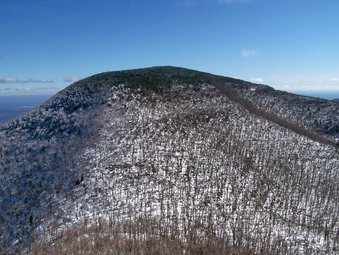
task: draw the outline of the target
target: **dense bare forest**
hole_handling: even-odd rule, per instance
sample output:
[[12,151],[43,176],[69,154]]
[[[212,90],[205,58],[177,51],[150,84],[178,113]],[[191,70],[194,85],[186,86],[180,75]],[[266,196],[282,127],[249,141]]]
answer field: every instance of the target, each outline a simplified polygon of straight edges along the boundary
[[[275,91],[265,86],[179,68],[160,67],[99,74],[73,84],[40,107],[0,128],[1,191],[0,200],[1,247],[3,253],[56,254],[206,254],[337,254],[339,238],[338,177],[339,162],[336,142],[339,113],[338,103],[293,95]],[[318,120],[329,125],[314,125]],[[280,100],[281,93],[289,100]]]

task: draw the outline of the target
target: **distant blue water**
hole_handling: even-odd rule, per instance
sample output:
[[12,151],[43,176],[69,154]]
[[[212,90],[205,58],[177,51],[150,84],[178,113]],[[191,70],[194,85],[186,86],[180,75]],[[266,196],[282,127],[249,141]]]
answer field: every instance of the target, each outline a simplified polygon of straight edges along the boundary
[[0,95],[0,124],[2,124],[9,120],[14,118],[18,116],[24,112],[29,110],[43,103],[49,99],[52,95]]
[[300,95],[315,97],[317,97],[330,100],[337,99],[339,99],[339,90],[337,91],[293,91],[289,92],[292,93]]

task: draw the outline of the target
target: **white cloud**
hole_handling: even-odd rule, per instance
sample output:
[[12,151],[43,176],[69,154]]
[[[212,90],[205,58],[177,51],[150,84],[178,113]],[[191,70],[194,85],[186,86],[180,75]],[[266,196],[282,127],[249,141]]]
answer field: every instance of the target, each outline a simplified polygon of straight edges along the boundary
[[69,77],[65,77],[64,80],[66,82],[72,82],[72,83],[81,80],[79,79],[83,79],[79,76],[67,76]]
[[242,51],[240,53],[241,56],[244,57],[253,57],[259,55],[259,50],[257,49],[242,49]]
[[291,91],[296,90],[294,91],[319,90],[324,90],[322,91],[331,90],[339,90],[339,78],[335,76],[321,74],[317,75],[291,75],[283,76],[279,75],[265,78],[265,83],[274,87],[278,89],[287,89]]
[[15,89],[17,92],[29,92],[33,89],[29,88],[19,88]]
[[7,95],[24,94],[54,94],[59,91],[60,91],[60,88],[52,87],[31,88],[24,87],[20,87],[16,88],[10,88],[0,89],[0,94],[3,95]]
[[250,78],[250,81],[254,83],[262,83],[265,81],[261,78],[259,77],[257,78]]
[[0,79],[0,83],[17,83],[18,80],[16,78],[8,77],[6,78]]
[[15,83],[52,83],[55,81],[51,80],[46,80],[34,79],[20,80],[16,78],[12,77],[8,77],[0,79],[0,83],[4,84]]

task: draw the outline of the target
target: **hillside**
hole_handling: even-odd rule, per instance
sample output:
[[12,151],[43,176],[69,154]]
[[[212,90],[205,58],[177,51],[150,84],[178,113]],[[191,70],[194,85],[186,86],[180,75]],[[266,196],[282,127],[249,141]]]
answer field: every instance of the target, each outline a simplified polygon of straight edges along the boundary
[[260,108],[273,113],[289,121],[325,136],[333,140],[339,139],[339,104],[333,100],[332,102],[324,99],[308,97],[306,96],[297,96],[293,94],[282,91],[277,91],[267,86],[243,86],[245,87],[236,86],[234,89]]
[[[93,241],[88,229],[100,228],[98,239],[109,241],[119,237],[120,243],[161,240],[165,246],[176,240],[178,254],[206,254],[206,247],[216,247],[231,254],[247,251],[251,254],[334,254],[338,251],[339,223],[338,150],[334,141],[338,138],[339,108],[337,103],[280,92],[266,86],[181,68],[169,67],[156,67],[98,74],[75,83],[56,95],[43,105],[0,127],[0,248],[1,253],[14,254],[24,250],[43,255],[42,247],[57,247],[68,242],[69,233],[77,233],[77,240]],[[86,254],[85,246],[79,248],[72,254]]]

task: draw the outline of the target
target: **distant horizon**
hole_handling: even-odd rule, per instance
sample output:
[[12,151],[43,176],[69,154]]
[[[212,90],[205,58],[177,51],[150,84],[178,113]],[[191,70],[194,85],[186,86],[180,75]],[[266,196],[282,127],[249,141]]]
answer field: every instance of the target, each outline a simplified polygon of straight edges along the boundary
[[339,99],[339,90],[315,90],[293,91],[287,91],[286,89],[286,93],[287,92],[299,95],[314,97],[323,98],[328,100]]
[[25,112],[26,112],[43,103],[47,100],[53,96],[53,94],[44,94],[38,95],[36,94],[32,95],[26,94],[6,95],[0,94],[0,124],[3,124],[8,121],[19,116]]
[[[282,91],[294,94],[305,96],[316,97],[326,99],[328,100],[339,99],[339,90],[290,90],[278,89],[271,86],[269,87],[271,87],[278,91]],[[59,90],[49,91],[40,92],[28,91],[24,91],[16,92],[12,91],[8,92],[4,92],[0,90],[0,97],[5,96],[52,96],[63,90],[67,88],[68,87]]]
[[339,0],[286,0],[282,1],[260,0],[170,0],[166,1],[148,0],[118,0],[114,1],[66,0],[46,0],[36,1],[2,0],[0,4],[0,89],[29,90],[52,88],[59,90],[78,80],[96,73],[114,70],[123,70],[164,65],[179,66],[224,76],[231,76],[252,82],[266,84],[276,89],[289,91],[318,90],[339,90],[339,49],[338,16]]
[[[264,85],[269,86],[276,90],[283,91],[290,93],[306,96],[317,97],[330,100],[337,99],[339,98],[339,86],[335,89],[331,89],[327,86],[325,86],[321,89],[313,89],[310,87],[304,86],[304,89],[302,89],[288,85],[283,86],[275,85],[270,84],[261,79],[243,79],[235,76],[219,74],[215,72],[211,72],[200,70],[195,71],[205,72],[226,77],[237,79],[256,84]],[[100,73],[107,72],[112,72],[128,70],[157,67],[161,65],[157,65],[155,66],[146,67],[140,68],[134,68],[117,70],[105,71],[92,74],[85,77],[77,77],[73,82],[69,84],[64,87],[39,87],[35,88],[23,87],[16,88],[10,87],[3,88],[2,89],[0,85],[0,96],[8,96],[31,95],[53,95],[65,89],[72,84],[77,81]],[[190,69],[186,67],[179,67],[181,68]],[[0,83],[1,86],[1,80]]]
[[[4,123],[37,106],[44,102],[60,91],[53,93],[45,93],[41,94],[37,93],[31,94],[27,92],[25,93],[14,93],[10,94],[0,93],[0,121],[0,125]],[[309,90],[307,91],[285,91],[287,92],[299,95],[305,96],[309,96],[328,100],[339,99],[339,90],[332,91],[326,90],[319,90],[313,91]]]
[[[328,100],[339,99],[339,90],[290,90],[278,89],[271,86],[269,86],[279,91],[284,91],[290,93],[305,96],[327,99]],[[3,96],[53,96],[67,87],[64,88],[59,90],[57,90],[40,92],[38,91],[28,91],[30,90],[16,92],[12,91],[7,91],[5,92],[0,90],[0,97]],[[262,84],[265,85],[267,84]]]

